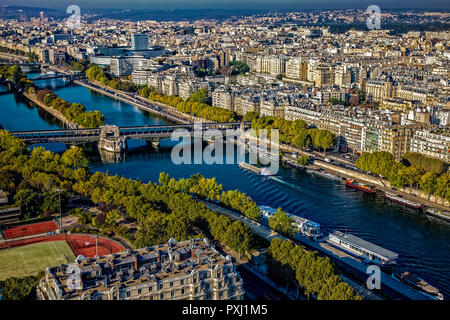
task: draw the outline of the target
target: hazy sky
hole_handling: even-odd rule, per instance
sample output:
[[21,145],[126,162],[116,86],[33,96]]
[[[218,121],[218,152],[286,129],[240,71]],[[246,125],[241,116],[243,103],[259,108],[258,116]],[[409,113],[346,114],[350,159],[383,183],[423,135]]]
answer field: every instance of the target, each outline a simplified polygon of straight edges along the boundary
[[285,9],[338,8],[364,8],[372,4],[378,5],[382,8],[441,8],[450,9],[450,0],[380,0],[308,0],[0,0],[1,5],[31,6],[36,7],[42,7],[58,9],[64,9],[71,4],[76,4],[82,8],[113,8],[136,9],[163,9],[161,8],[174,9],[178,8],[185,9],[196,9],[203,8],[208,9],[212,8],[217,9],[222,8],[227,9],[244,8],[259,9]]

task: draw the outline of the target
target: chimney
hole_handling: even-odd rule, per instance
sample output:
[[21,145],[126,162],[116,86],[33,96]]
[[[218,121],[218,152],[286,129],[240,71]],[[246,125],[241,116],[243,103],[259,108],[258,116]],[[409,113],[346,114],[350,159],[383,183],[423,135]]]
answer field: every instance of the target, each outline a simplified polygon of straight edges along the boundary
[[138,267],[138,258],[136,254],[133,254],[134,262],[135,271],[136,270],[140,269]]
[[159,250],[155,250],[155,252],[157,256],[157,262],[160,262],[161,260],[161,256]]
[[191,259],[194,260],[195,258],[195,254],[193,248],[191,250]]

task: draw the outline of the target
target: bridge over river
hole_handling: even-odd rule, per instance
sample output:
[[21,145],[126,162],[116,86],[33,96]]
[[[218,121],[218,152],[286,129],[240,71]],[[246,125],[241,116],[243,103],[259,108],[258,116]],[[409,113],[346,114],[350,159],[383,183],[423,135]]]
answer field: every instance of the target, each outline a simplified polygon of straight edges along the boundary
[[170,138],[176,130],[183,129],[195,136],[202,137],[205,131],[212,130],[217,130],[224,133],[228,130],[239,130],[243,131],[250,128],[251,122],[228,122],[226,123],[206,123],[148,126],[132,126],[120,127],[112,125],[103,126],[99,128],[87,129],[44,130],[40,131],[13,131],[11,134],[21,139],[27,144],[32,144],[54,142],[63,143],[73,145],[91,142],[98,142],[101,149],[114,152],[121,152],[127,149],[126,139],[143,139],[157,144],[159,140]]

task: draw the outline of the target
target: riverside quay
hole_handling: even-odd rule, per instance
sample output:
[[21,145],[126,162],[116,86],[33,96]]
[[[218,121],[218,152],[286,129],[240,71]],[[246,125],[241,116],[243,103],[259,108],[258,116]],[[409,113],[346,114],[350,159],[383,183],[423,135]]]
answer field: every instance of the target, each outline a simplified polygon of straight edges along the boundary
[[244,295],[243,282],[229,256],[225,257],[212,247],[207,239],[193,239],[181,242],[170,239],[166,244],[108,255],[97,258],[87,258],[80,256],[71,264],[48,268],[44,277],[40,282],[37,289],[38,299],[43,300],[179,300],[242,300]]

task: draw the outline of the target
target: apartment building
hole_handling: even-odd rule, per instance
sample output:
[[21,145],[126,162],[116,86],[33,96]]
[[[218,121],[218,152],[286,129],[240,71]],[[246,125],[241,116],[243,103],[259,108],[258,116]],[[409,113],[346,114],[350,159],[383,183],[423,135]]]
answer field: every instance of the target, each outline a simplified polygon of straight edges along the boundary
[[387,81],[373,80],[375,79],[362,80],[363,84],[362,87],[366,94],[366,99],[369,101],[381,101],[385,99],[393,98],[394,96],[393,92],[394,86],[392,78],[387,79]]
[[334,79],[334,84],[341,88],[348,88],[350,87],[352,82],[351,79],[351,74],[349,69],[345,66],[340,65],[342,66],[336,66],[335,70]]
[[50,49],[49,52],[49,61],[53,64],[61,64],[65,62],[67,57],[66,52],[60,50],[54,49]]
[[261,99],[260,107],[260,111],[259,112],[260,116],[268,116],[279,117],[284,118],[284,116],[286,105],[277,101],[275,97],[268,97],[270,98],[265,98]]
[[327,87],[322,90],[319,90],[317,94],[320,102],[322,103],[326,103],[330,101],[330,99],[336,99],[341,102],[345,102],[345,91],[339,89],[335,87]]
[[161,94],[169,96],[173,95],[177,95],[179,94],[178,89],[178,82],[176,76],[172,75],[166,75],[162,81],[161,86]]
[[411,139],[414,133],[417,128],[413,125],[401,126],[403,125],[393,125],[380,130],[380,140],[379,151],[385,151],[389,152],[393,155],[396,160],[401,160],[404,154],[410,151],[410,145]]
[[334,84],[334,73],[333,68],[332,66],[324,65],[317,65],[315,68],[315,73],[314,71],[315,76],[314,80],[315,86],[320,87],[322,87],[326,85],[330,85]]
[[227,88],[217,88],[212,94],[212,105],[233,111],[234,111],[234,96],[235,96],[231,89]]
[[260,112],[260,106],[261,102],[260,101],[261,99],[259,95],[245,94],[240,94],[235,97],[234,104],[234,106],[235,112],[239,114],[240,115],[244,115],[249,112],[255,112],[259,114]]
[[286,61],[285,72],[285,76],[290,79],[305,81],[307,81],[308,73],[308,64],[306,60],[302,58],[292,58]]
[[[170,239],[166,244],[94,258],[86,258],[79,256],[73,264],[47,268],[45,275],[38,284],[37,293],[39,300],[242,300],[245,292],[243,288],[243,281],[231,260],[229,256],[224,257],[213,247],[209,243],[208,239],[193,239],[181,242]],[[72,281],[77,275],[76,282]]]
[[280,55],[278,56],[258,56],[256,59],[254,68],[257,73],[267,73],[276,76],[280,74],[285,74],[285,71],[286,57]]
[[435,130],[424,129],[415,131],[411,139],[410,151],[415,152],[431,157],[435,158],[440,159],[448,163],[450,162],[450,137],[448,132]]
[[132,43],[131,49],[134,50],[148,50],[149,48],[149,35],[147,34],[133,34],[131,39]]

